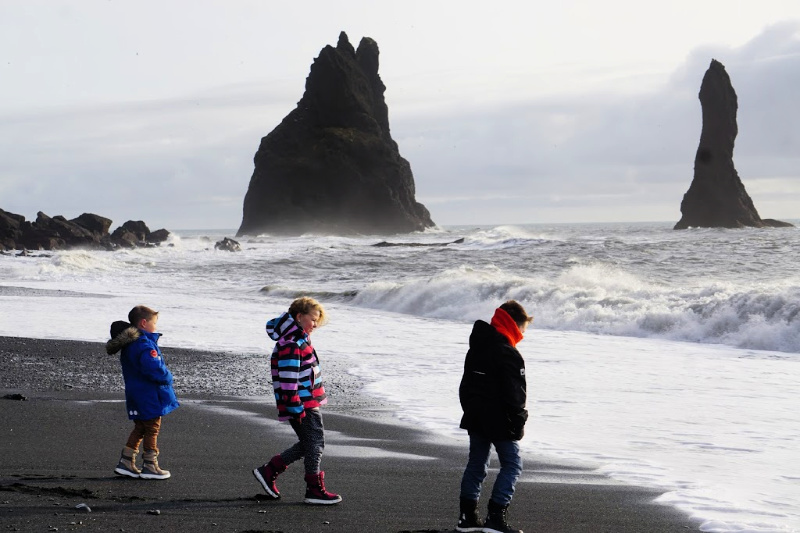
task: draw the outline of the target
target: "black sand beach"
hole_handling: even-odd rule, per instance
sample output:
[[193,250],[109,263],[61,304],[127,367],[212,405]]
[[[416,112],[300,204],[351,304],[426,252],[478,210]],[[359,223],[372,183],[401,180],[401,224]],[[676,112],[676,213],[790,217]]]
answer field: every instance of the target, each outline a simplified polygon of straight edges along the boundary
[[[278,479],[283,498],[278,501],[266,501],[250,470],[295,441],[289,426],[277,422],[269,386],[266,358],[236,357],[190,350],[164,349],[183,406],[165,418],[159,442],[162,466],[173,473],[167,481],[124,480],[112,473],[131,426],[125,415],[117,356],[106,356],[103,344],[0,337],[0,398],[22,394],[27,400],[0,399],[0,522],[3,531],[76,531],[399,532],[451,532],[456,522],[459,484],[466,450],[436,441],[429,434],[391,422],[389,409],[354,391],[355,380],[326,359],[326,381],[331,394],[331,404],[325,408],[326,450],[323,460],[328,488],[343,495],[341,505],[318,507],[303,505],[302,465],[296,464]],[[528,459],[510,511],[510,523],[528,532],[565,533],[588,532],[629,533],[698,531],[698,525],[670,507],[652,503],[659,492],[618,484],[585,470]],[[221,365],[239,370],[233,383],[222,382],[214,375]],[[253,375],[253,368],[263,368],[263,375]],[[85,503],[92,512],[75,508]]]

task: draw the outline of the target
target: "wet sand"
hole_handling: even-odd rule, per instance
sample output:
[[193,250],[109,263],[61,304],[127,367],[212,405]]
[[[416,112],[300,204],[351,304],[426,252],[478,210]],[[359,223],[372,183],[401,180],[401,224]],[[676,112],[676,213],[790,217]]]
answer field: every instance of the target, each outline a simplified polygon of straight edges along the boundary
[[[294,464],[279,479],[280,501],[267,500],[250,471],[295,441],[289,425],[277,422],[267,375],[250,375],[267,369],[267,359],[164,348],[182,407],[164,418],[159,444],[161,465],[173,473],[165,482],[116,477],[112,472],[132,425],[126,418],[117,356],[107,356],[101,343],[0,337],[0,395],[24,395],[26,400],[0,399],[0,519],[5,531],[117,531],[360,532],[453,532],[458,512],[458,490],[467,450],[392,420],[390,408],[354,392],[355,379],[326,361],[326,378],[331,394],[331,404],[322,409],[326,428],[326,447],[323,462],[328,489],[343,494],[343,503],[333,506],[310,506],[302,503],[304,492],[302,464]],[[528,459],[508,516],[511,524],[528,532],[566,533],[585,532],[632,533],[698,531],[698,524],[673,508],[653,503],[659,492],[618,484],[584,469]],[[241,367],[241,379],[226,383],[211,375],[220,365]],[[75,508],[83,502],[92,512]]]

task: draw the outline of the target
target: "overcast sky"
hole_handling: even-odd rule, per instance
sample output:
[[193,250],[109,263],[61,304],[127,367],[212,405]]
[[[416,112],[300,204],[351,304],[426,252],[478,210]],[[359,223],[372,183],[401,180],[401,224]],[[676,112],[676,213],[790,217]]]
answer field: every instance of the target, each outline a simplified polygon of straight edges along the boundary
[[558,2],[437,0],[391,2],[351,1],[0,0],[0,208],[35,219],[37,211],[73,218],[87,211],[114,219],[114,227],[130,219],[143,220],[153,229],[237,229],[258,143],[297,105],[313,59],[344,30],[355,47],[364,35],[377,41],[392,134],[414,173],[418,200],[428,207],[436,224],[651,221],[678,222],[681,199],[691,182],[702,117],[697,93],[712,57],[724,64],[740,100],[734,163],[762,218],[799,219],[800,211],[800,1],[672,0],[562,0]]

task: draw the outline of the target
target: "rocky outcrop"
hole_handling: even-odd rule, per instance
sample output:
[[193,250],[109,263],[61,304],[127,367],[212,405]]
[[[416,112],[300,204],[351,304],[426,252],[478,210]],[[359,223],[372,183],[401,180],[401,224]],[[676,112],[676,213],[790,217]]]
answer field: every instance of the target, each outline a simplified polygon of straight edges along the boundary
[[126,248],[157,245],[169,238],[169,232],[164,229],[151,232],[143,221],[129,221],[118,228],[111,234],[108,233],[112,223],[110,219],[95,214],[85,213],[72,220],[68,220],[62,216],[50,217],[40,211],[35,222],[27,222],[23,216],[0,210],[0,250],[59,250],[77,248],[113,250],[121,247]]
[[737,119],[738,101],[725,67],[713,59],[702,81],[699,94],[702,110],[702,132],[695,159],[694,178],[681,203],[682,217],[673,229],[685,229],[691,227],[714,227],[729,228],[778,226],[793,226],[791,224],[770,219],[762,220],[738,175],[733,162],[733,152],[735,139],[738,133]]
[[421,230],[434,224],[427,209],[415,200],[415,186],[410,164],[399,153],[397,144],[390,135],[388,109],[384,99],[385,87],[378,74],[378,46],[372,38],[363,37],[356,51],[343,31],[336,47],[326,46],[312,64],[302,99],[274,130],[263,138],[254,159],[255,167],[243,205],[243,219],[236,236],[259,234],[263,232],[295,235],[307,232],[388,234]]
[[22,227],[26,219],[23,216],[10,213],[0,209],[0,250],[12,249],[16,249],[16,242],[22,239],[23,232]]
[[241,251],[241,247],[239,242],[235,240],[225,237],[224,239],[215,243],[215,249],[224,251],[235,252]]

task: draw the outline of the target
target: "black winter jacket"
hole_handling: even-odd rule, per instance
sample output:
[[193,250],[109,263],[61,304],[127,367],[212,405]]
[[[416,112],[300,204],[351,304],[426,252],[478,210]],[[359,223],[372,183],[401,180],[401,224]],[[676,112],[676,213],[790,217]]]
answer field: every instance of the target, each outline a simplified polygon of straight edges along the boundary
[[519,440],[523,437],[525,424],[528,416],[526,408],[526,382],[524,361],[518,350],[510,345],[508,339],[487,322],[478,319],[474,325],[469,341],[469,349],[466,355],[463,375],[459,389],[459,397],[464,414],[461,421],[460,427],[472,433],[476,433],[492,440]]

